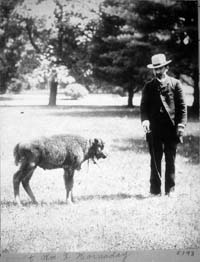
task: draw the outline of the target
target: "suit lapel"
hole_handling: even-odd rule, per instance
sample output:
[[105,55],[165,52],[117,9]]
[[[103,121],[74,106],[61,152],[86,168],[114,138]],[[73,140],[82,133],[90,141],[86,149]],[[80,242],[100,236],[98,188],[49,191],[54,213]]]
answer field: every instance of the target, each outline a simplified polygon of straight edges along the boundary
[[173,124],[175,124],[173,120],[170,115],[170,107],[167,102],[166,98],[167,98],[169,91],[170,93],[171,86],[171,82],[169,77],[167,77],[166,81],[162,84],[160,92],[160,98],[163,105],[169,117]]

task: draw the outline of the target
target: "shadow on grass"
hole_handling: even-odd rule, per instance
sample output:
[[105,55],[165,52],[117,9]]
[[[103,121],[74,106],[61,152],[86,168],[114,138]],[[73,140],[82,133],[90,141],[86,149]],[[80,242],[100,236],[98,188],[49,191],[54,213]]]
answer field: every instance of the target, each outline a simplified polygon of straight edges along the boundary
[[83,201],[100,200],[110,201],[115,200],[121,200],[130,199],[143,200],[150,197],[151,196],[147,196],[140,194],[133,195],[124,193],[117,193],[119,194],[103,195],[89,195],[77,197],[77,201]]
[[33,206],[37,206],[37,204],[35,204],[30,201],[23,201],[22,199],[21,204],[21,206],[19,205],[14,201],[1,201],[1,206],[2,208],[5,207],[7,208],[16,206],[17,207],[26,207]]
[[[143,199],[149,198],[149,196],[145,196],[141,194],[131,195],[132,194],[121,193],[117,193],[119,194],[103,195],[89,195],[79,196],[75,197],[75,203],[73,204],[78,204],[82,202],[92,201],[96,200],[111,201],[119,200],[117,201],[128,199],[145,200]],[[1,205],[2,209],[4,207],[8,208],[15,207],[23,208],[24,207],[37,207],[53,206],[58,205],[63,206],[61,205],[67,206],[66,201],[56,200],[51,202],[42,201],[37,204],[34,204],[30,201],[21,201],[21,206],[19,206],[13,201],[3,201],[2,200]]]
[[[200,137],[198,136],[188,135],[184,137],[184,142],[183,144],[179,144],[177,150],[177,154],[181,155],[183,157],[187,158],[189,163],[195,164],[199,164],[200,160],[199,150],[200,141]],[[145,139],[137,138],[128,138],[126,139],[114,139],[112,144],[111,145],[111,149],[114,151],[132,151],[137,153],[148,152],[148,148],[147,143]]]
[[122,117],[120,118],[126,117],[130,118],[139,117],[140,113],[139,107],[130,108],[123,106],[70,106],[72,107],[68,107],[65,111],[64,109],[63,112],[56,112],[52,113],[52,115],[59,116],[63,116],[82,117],[108,117]]
[[[63,116],[82,117],[86,117],[84,118],[91,117],[95,117],[93,118],[100,117],[122,117],[120,118],[126,117],[130,118],[139,117],[140,111],[139,113],[139,108],[137,108],[131,109],[126,107],[122,107],[116,106],[117,107],[109,106],[100,106],[96,107],[92,106],[88,107],[82,106],[83,107],[78,106],[80,107],[75,109],[73,108],[71,108],[71,110],[60,112],[54,112],[53,115],[58,116]],[[76,110],[78,109],[79,111]]]
[[[28,105],[22,106],[24,105],[16,106],[6,106],[6,108],[16,109],[31,110],[35,110],[36,113],[39,110],[41,114],[54,116],[59,117],[67,116],[74,117],[83,117],[87,118],[89,117],[93,118],[100,117],[125,117],[132,118],[139,117],[140,115],[140,111],[139,107],[130,108],[125,106],[104,106],[82,105],[77,105],[59,106],[55,106],[51,107],[46,105],[47,106],[32,106]],[[0,105],[0,108],[5,107]]]
[[178,148],[177,153],[184,157],[188,159],[188,163],[189,162],[193,164],[199,164],[200,162],[200,153],[199,155],[200,147],[199,149],[200,143],[200,137],[198,136],[189,135],[184,137],[184,140],[183,144],[179,145]]
[[10,97],[5,97],[0,95],[0,101],[10,101],[14,99]]
[[117,193],[119,194],[103,195],[88,195],[76,197],[77,202],[78,201],[82,201],[80,202],[84,201],[99,200],[109,201],[116,200],[121,200],[134,198],[138,199],[142,199],[137,197],[139,196],[137,196],[124,193]]
[[127,138],[125,139],[114,139],[112,144],[111,145],[111,149],[114,151],[130,151],[130,150],[137,153],[146,152],[144,153],[148,152],[148,146],[146,140],[141,138]]

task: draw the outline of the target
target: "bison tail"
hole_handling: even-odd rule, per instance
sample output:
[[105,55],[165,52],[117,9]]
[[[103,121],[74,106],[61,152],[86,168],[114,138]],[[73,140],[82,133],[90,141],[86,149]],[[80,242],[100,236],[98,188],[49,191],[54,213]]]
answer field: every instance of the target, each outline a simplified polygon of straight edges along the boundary
[[20,161],[19,147],[19,142],[14,148],[14,153],[13,151],[15,162],[15,163],[17,166]]

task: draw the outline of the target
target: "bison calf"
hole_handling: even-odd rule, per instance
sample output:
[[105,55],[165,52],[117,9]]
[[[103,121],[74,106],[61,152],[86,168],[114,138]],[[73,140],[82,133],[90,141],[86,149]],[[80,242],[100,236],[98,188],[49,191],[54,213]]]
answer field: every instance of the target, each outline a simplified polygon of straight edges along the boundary
[[80,170],[83,162],[87,160],[92,159],[95,164],[95,160],[102,158],[107,158],[103,151],[104,147],[104,142],[100,139],[95,139],[91,140],[80,136],[74,135],[55,135],[50,137],[42,137],[31,141],[26,143],[19,143],[15,146],[14,151],[15,162],[16,164],[20,163],[20,167],[18,171],[14,174],[13,179],[14,194],[16,202],[20,204],[19,192],[19,188],[21,181],[23,186],[23,187],[31,199],[33,203],[37,203],[36,199],[30,187],[29,182],[31,178],[36,167],[38,166],[44,169],[49,169],[64,168],[64,179],[66,191],[66,199],[67,203],[73,202],[73,195],[72,191],[73,185],[73,178],[75,170]]

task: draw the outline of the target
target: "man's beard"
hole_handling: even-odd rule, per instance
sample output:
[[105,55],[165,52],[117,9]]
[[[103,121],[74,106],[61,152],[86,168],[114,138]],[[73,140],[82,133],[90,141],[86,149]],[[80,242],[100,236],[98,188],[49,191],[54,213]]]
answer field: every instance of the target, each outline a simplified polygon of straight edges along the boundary
[[163,74],[162,73],[158,73],[157,75],[156,73],[156,78],[160,79],[161,80],[163,76]]

